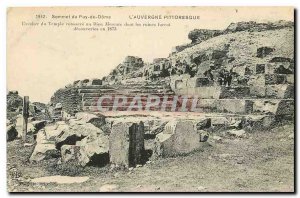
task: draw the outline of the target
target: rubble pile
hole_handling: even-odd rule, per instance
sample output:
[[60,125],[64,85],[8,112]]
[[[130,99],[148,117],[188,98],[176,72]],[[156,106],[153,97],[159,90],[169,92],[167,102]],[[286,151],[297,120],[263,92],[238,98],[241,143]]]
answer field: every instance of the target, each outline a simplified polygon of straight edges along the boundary
[[[35,138],[34,150],[30,158],[30,162],[37,162],[55,158],[59,159],[59,163],[69,163],[76,164],[80,166],[95,166],[102,167],[108,164],[116,166],[133,167],[145,164],[150,160],[154,160],[159,157],[172,157],[187,154],[200,149],[207,144],[209,138],[209,134],[225,132],[236,137],[244,137],[246,133],[255,130],[271,129],[275,124],[273,115],[259,115],[237,116],[231,117],[227,115],[215,114],[196,115],[188,117],[182,116],[171,117],[168,115],[162,115],[162,117],[136,115],[132,117],[128,116],[105,117],[100,115],[80,112],[73,118],[63,121],[42,125],[36,122],[30,122],[35,128],[36,132],[32,134]],[[7,131],[8,137],[7,141],[11,141],[17,135],[17,131],[13,126],[9,126]],[[109,132],[104,132],[101,128],[104,126],[109,126]],[[38,124],[42,127],[37,129]]]
[[7,111],[10,112],[16,112],[16,111],[20,112],[20,109],[21,111],[23,105],[23,101],[22,97],[18,95],[18,91],[9,91],[7,95]]

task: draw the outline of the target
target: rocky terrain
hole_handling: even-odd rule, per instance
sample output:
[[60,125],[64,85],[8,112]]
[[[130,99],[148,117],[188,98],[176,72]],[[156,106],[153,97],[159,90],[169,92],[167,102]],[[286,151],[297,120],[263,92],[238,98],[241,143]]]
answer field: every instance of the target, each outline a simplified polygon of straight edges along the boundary
[[169,158],[161,158],[150,161],[143,166],[129,169],[113,168],[107,166],[100,168],[97,166],[79,166],[69,163],[65,164],[60,162],[59,158],[53,158],[35,163],[30,162],[29,159],[34,149],[34,146],[25,146],[19,139],[8,143],[7,147],[8,157],[8,163],[7,167],[8,177],[8,190],[12,192],[165,192],[169,191],[186,192],[294,192],[294,125],[290,124],[270,130],[245,134],[239,138],[225,133],[215,134],[211,136],[207,145],[203,145],[201,149],[188,155]]
[[175,47],[176,51],[178,52],[184,50],[184,49],[200,43],[211,38],[221,35],[224,35],[243,31],[243,32],[247,31],[248,32],[259,32],[264,31],[281,29],[288,28],[293,28],[294,24],[293,22],[283,21],[264,23],[259,23],[252,21],[248,22],[245,22],[231,23],[226,29],[222,30],[216,30],[200,29],[196,29],[190,32],[188,36],[188,37],[192,42],[189,44],[178,46]]
[[[240,22],[231,24],[224,30],[206,30],[200,29],[192,30],[188,36],[191,40],[190,44],[179,46],[169,57],[154,59],[152,63],[145,63],[140,57],[128,56],[108,76],[101,78],[78,80],[56,91],[51,98],[49,104],[32,103],[26,143],[19,140],[22,135],[23,124],[21,112],[22,99],[17,92],[9,92],[7,99],[9,113],[7,124],[9,190],[16,191],[36,190],[41,191],[65,191],[57,181],[81,182],[82,188],[68,186],[67,190],[74,191],[168,191],[172,190],[185,191],[293,191],[293,187],[294,81],[294,22],[279,21],[272,23]],[[162,111],[155,105],[151,110],[129,111],[127,102],[121,109],[113,102],[102,103],[104,107],[111,110],[106,112],[99,111],[98,99],[104,95],[117,96],[125,96],[130,100],[137,96],[141,96],[141,103],[148,103],[146,95],[156,95],[160,100],[165,96],[175,98],[179,96],[197,96],[196,105],[197,111],[181,111],[168,108]],[[233,82],[229,85],[218,84],[219,72],[224,69],[232,72]],[[13,150],[24,149],[23,156]],[[38,167],[36,172],[29,170],[31,166]],[[70,178],[61,176],[78,176],[74,181]],[[274,173],[265,163],[273,167]]]

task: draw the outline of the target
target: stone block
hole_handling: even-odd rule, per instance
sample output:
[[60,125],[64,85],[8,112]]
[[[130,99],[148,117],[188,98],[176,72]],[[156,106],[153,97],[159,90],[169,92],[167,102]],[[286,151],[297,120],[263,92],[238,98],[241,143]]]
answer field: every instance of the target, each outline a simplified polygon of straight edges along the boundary
[[76,142],[81,140],[86,137],[95,138],[99,136],[100,135],[104,135],[104,132],[100,129],[96,127],[90,123],[86,123],[82,124],[78,123],[79,124],[70,125],[68,129],[64,130],[60,135],[55,138],[56,149],[60,149],[63,145],[67,144],[68,145],[75,145]]
[[172,121],[171,121],[165,126],[165,130],[161,133],[156,136],[155,143],[155,149],[154,154],[157,158],[158,156],[165,157],[174,156],[189,153],[199,148],[200,146],[200,135],[197,131],[192,121],[180,120]]
[[[178,94],[183,95],[194,95],[201,99],[215,99],[220,98],[221,91],[221,87],[217,86],[211,86],[209,87],[201,87],[191,88],[185,89],[179,92],[178,93]],[[177,95],[176,91],[175,92]]]
[[230,123],[230,122],[226,117],[222,116],[213,116],[215,117],[211,117],[211,124],[214,131],[218,131],[227,129],[229,127]]
[[281,62],[279,63],[287,62],[291,62],[291,59],[286,57],[276,57],[272,58],[269,62],[273,63],[274,62]]
[[275,124],[275,116],[273,115],[258,115],[256,116],[252,116],[248,118],[248,119],[251,124],[251,126],[252,130],[267,130],[273,128],[273,127]]
[[194,77],[192,78],[188,78],[186,82],[186,86],[190,88],[200,87],[204,87],[211,86],[213,85],[211,81],[206,77]]
[[257,57],[259,58],[263,58],[271,54],[275,49],[270,47],[261,47],[257,49]]
[[278,115],[293,115],[294,113],[294,100],[286,100],[276,99],[272,99],[268,100],[267,99],[263,100],[255,100],[253,106],[253,112],[256,113],[272,115],[280,116]]
[[211,84],[208,78],[197,78],[196,81],[195,87],[202,87],[211,86]]
[[266,82],[265,84],[266,79],[265,81],[265,75],[263,74],[256,74],[258,75],[254,75],[250,76],[250,77],[247,83],[249,86],[265,86]]
[[221,100],[216,100],[216,110],[217,108],[218,112],[231,113],[239,114],[240,113],[246,113],[246,101],[241,99],[223,99]]
[[252,86],[248,87],[250,88],[250,96],[256,98],[264,98],[266,95],[266,87],[264,86]]
[[274,73],[279,74],[293,74],[294,72],[290,67],[290,63],[286,63],[288,64],[280,64],[275,68]]
[[295,107],[294,104],[295,106],[294,100],[280,100],[278,104],[278,106],[277,110],[275,114],[279,116],[286,115],[290,115],[294,116],[295,111]]
[[90,123],[99,128],[100,128],[107,123],[105,121],[105,116],[98,114],[93,114],[85,112],[77,112],[75,116],[77,119],[86,123]]
[[143,154],[145,149],[144,146],[144,125],[141,121],[139,124],[135,123],[125,122],[120,122],[113,125],[111,133],[109,139],[109,150],[110,162],[117,165],[122,165],[128,167],[133,167],[139,164],[143,164]]
[[44,128],[45,134],[46,134],[46,138],[51,141],[54,141],[60,134],[69,129],[69,127],[66,123],[62,122],[64,123],[57,122],[57,123],[53,125],[49,125]]
[[196,108],[197,112],[217,112],[217,109],[215,103],[215,99],[199,99],[197,102]]
[[222,99],[228,98],[233,99],[235,98],[236,99],[246,98],[250,96],[250,90],[249,86],[241,86],[237,87],[223,87],[221,88],[221,92],[219,98]]
[[253,111],[254,113],[265,114],[275,114],[277,110],[278,106],[278,101],[276,100],[255,100],[253,106]]
[[289,74],[291,75],[286,75],[286,82],[289,84],[294,84],[294,78],[295,80],[294,74]]
[[98,79],[92,79],[91,84],[92,85],[102,85],[102,80]]
[[45,127],[47,123],[47,121],[45,120],[40,120],[36,121],[32,121],[31,123],[35,128],[35,132],[36,132]]
[[256,74],[264,74],[265,72],[265,64],[257,64],[256,67]]
[[76,145],[62,145],[61,150],[62,162],[72,162],[79,165],[83,166],[90,165],[101,167],[106,165],[109,161],[109,156],[108,152],[109,146],[109,141],[107,136],[103,135],[99,135],[96,137],[87,137],[81,140],[76,142]]
[[266,98],[283,98],[281,99],[290,98],[294,98],[294,85],[286,84],[280,84],[278,85],[266,85]]
[[210,118],[202,117],[204,118],[200,118],[196,120],[195,121],[195,126],[197,130],[204,130],[211,127],[211,120]]
[[274,63],[269,63],[267,64],[266,65],[265,70],[265,74],[274,74],[274,72],[276,68],[276,64]]
[[287,76],[283,74],[266,74],[265,77],[265,83],[266,85],[279,84],[285,84],[287,81]]
[[38,144],[36,145],[34,150],[30,158],[30,161],[33,162],[33,161],[38,162],[42,160],[45,160],[53,158],[57,158],[61,155],[59,155],[59,151],[55,148],[55,144],[53,143],[41,143],[43,144]]

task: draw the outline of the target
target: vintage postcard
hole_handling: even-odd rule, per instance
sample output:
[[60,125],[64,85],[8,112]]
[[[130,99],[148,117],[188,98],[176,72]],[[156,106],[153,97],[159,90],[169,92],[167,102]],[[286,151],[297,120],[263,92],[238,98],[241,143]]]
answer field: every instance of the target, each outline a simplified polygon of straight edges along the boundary
[[12,7],[7,9],[7,117],[6,121],[7,153],[7,191],[12,192],[294,192],[294,129],[295,52],[294,8],[289,7]]

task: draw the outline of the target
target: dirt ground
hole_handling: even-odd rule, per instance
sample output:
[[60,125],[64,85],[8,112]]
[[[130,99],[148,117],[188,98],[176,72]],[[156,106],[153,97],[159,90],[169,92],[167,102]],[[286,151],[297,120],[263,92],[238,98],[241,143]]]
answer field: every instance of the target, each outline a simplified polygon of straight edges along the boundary
[[[31,164],[28,160],[35,145],[24,147],[20,140],[16,140],[7,144],[7,163],[8,191],[13,192],[26,192],[30,191],[43,192],[98,192],[102,190],[104,185],[109,191],[144,192],[156,192],[177,191],[202,192],[294,192],[294,125],[286,125],[267,131],[259,131],[251,133],[247,133],[246,137],[239,138],[230,136],[225,134],[215,134],[210,136],[209,142],[205,144],[201,150],[186,156],[181,156],[174,158],[159,159],[146,164],[144,166],[130,170],[113,170],[108,166],[102,168],[96,167],[88,167],[82,168],[70,165],[61,164],[57,166],[57,159],[49,160],[35,164]],[[83,183],[77,184],[58,184],[54,183],[46,184],[40,183],[36,184],[30,182],[30,179],[45,176],[56,175],[60,175],[73,176],[88,176],[89,180]]]

